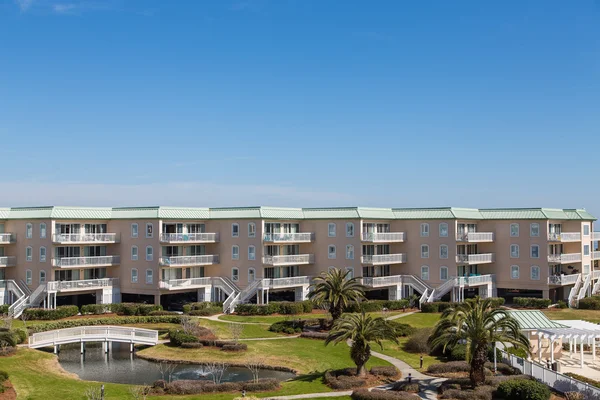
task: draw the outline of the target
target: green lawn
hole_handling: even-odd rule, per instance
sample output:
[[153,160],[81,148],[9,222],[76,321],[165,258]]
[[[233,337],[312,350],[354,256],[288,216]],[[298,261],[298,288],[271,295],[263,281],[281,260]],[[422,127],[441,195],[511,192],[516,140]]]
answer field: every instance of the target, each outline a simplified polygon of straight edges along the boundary
[[[241,338],[247,339],[250,338],[264,338],[282,336],[282,335],[269,331],[269,325],[257,324],[244,324]],[[199,319],[199,325],[211,329],[219,338],[226,339],[231,338],[230,323],[225,321],[222,322],[205,319]]]
[[549,319],[554,320],[583,320],[588,321],[594,323],[600,323],[600,310],[587,310],[573,309],[569,308],[563,309],[551,308],[553,309],[547,309],[541,310]]
[[[306,313],[308,314],[286,315],[253,316],[227,315],[223,315],[219,316],[219,320],[228,321],[263,324],[273,324],[273,323],[286,320],[330,318],[330,313]],[[389,311],[384,313],[380,311],[366,313],[376,317],[388,317],[403,313],[400,309],[395,311]]]
[[416,328],[434,327],[437,322],[440,318],[441,314],[437,313],[424,313],[418,312],[413,314],[393,320],[400,323],[408,324]]
[[[399,345],[389,341],[384,342],[384,348],[383,352],[379,347],[374,346],[373,350],[404,361],[412,367],[418,369],[420,365],[420,358],[421,354],[415,353],[410,353],[403,350],[403,346],[409,338],[399,338]],[[425,371],[429,365],[447,361],[445,358],[434,357],[427,354],[423,354],[424,367],[422,371]]]

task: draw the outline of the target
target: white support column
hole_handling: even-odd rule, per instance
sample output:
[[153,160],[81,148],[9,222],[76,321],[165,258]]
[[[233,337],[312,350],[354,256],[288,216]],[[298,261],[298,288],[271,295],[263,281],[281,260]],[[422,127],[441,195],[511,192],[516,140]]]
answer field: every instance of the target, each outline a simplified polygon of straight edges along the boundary
[[595,336],[591,338],[592,348],[592,358],[595,364],[596,354],[596,349],[595,351],[596,345],[596,338]]
[[572,338],[569,337],[569,350],[570,358],[573,358],[573,347]]
[[543,364],[542,359],[542,336],[540,332],[537,332],[538,340],[538,361],[541,363],[539,364]]
[[551,366],[554,362],[554,340],[555,342],[554,336],[550,341],[550,354]]
[[80,352],[80,354],[84,354],[85,348],[85,342],[81,341]]
[[580,337],[580,366],[583,370],[584,364],[584,357],[583,348],[584,346],[583,341]]

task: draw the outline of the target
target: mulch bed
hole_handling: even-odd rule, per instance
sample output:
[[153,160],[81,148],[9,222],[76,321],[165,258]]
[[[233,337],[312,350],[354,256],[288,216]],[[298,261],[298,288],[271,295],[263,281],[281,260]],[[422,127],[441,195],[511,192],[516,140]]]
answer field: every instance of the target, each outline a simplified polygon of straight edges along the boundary
[[16,391],[14,389],[11,382],[8,380],[4,382],[4,387],[5,389],[3,393],[0,393],[0,400],[15,400],[17,397]]

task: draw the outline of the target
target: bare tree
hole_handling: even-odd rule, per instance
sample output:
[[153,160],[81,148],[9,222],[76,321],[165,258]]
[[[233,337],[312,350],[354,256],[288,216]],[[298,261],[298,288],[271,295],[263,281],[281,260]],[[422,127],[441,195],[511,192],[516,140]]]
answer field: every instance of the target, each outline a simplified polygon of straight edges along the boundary
[[88,387],[85,392],[86,399],[89,400],[103,400],[103,395],[101,387],[95,387],[91,386],[93,387]]
[[20,319],[22,320],[24,328],[27,328],[26,324],[28,319],[29,319],[29,314],[24,312],[22,314],[21,312]]
[[206,364],[206,368],[207,372],[211,375],[214,384],[220,384],[224,375],[224,374],[228,367],[228,364],[221,362],[214,362]]
[[193,326],[197,325],[192,319],[190,316],[182,315],[181,318],[181,324],[183,331],[187,334],[193,334],[194,329],[195,327]]
[[12,327],[13,319],[10,315],[6,314],[3,314],[2,317],[2,327],[8,329],[9,331]]
[[150,392],[151,388],[151,387],[147,385],[142,385],[144,386],[134,386],[129,389],[130,393],[132,396],[134,400],[146,400]]
[[241,324],[237,323],[230,323],[229,326],[229,330],[233,340],[236,344],[238,342],[243,332],[244,328],[245,327]]
[[171,382],[172,375],[175,369],[176,365],[171,363],[161,362],[157,364],[157,367],[161,375],[162,379],[162,380],[166,380],[167,382]]
[[265,359],[262,357],[258,356],[252,358],[247,361],[246,360],[245,366],[251,371],[253,378],[253,382],[258,383],[260,370],[264,368],[265,364]]

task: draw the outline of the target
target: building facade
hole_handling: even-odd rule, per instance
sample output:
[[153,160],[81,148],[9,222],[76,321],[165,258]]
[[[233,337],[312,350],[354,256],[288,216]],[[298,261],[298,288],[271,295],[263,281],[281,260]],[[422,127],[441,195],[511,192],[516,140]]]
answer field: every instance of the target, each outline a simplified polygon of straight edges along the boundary
[[352,276],[361,277],[370,298],[398,299],[417,294],[421,302],[448,299],[458,301],[475,295],[504,297],[533,296],[573,302],[600,289],[600,272],[593,267],[600,256],[597,243],[600,232],[594,232],[594,217],[582,209],[474,209],[452,208],[410,209],[348,208],[274,208],[268,207],[212,208],[142,207],[136,208],[16,207],[0,209],[0,278],[4,284],[1,298],[17,313],[24,307],[131,301],[161,303],[166,307],[176,307],[185,301],[225,300],[224,310],[230,311],[240,302],[255,301],[261,303],[274,299],[303,300],[308,294],[311,278],[333,267],[349,270]]

